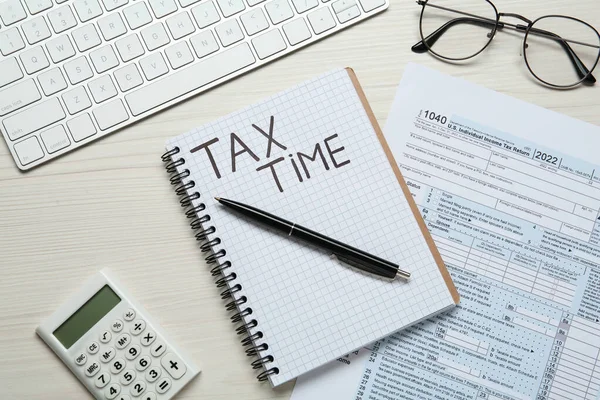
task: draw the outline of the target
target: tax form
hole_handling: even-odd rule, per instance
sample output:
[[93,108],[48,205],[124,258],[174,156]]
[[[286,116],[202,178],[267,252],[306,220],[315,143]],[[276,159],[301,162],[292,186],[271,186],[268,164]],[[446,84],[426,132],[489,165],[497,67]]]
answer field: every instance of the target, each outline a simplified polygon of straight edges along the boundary
[[458,308],[400,332],[299,379],[291,400],[473,399],[500,400],[600,399],[600,157],[600,128],[442,74],[414,64],[408,64],[384,131],[387,140],[462,298]]

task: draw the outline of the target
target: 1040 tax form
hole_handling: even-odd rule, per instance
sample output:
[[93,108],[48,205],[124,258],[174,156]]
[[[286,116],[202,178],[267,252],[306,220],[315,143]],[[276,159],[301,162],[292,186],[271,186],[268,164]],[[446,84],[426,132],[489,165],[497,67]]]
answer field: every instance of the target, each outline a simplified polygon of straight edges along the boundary
[[299,379],[291,400],[475,399],[498,400],[599,399],[600,383],[600,158],[600,128],[570,118],[413,64],[408,65],[397,93],[385,130],[385,136],[461,295],[461,304],[454,310],[400,332]]

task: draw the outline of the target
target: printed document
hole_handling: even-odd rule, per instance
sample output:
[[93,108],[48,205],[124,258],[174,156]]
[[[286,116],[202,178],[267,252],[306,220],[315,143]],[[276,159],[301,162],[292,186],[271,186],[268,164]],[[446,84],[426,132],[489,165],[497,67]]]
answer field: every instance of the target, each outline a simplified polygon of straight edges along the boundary
[[300,378],[291,400],[485,399],[490,400],[600,399],[600,157],[600,128],[410,63],[405,72],[384,131],[386,138],[462,298],[458,308],[395,334]]

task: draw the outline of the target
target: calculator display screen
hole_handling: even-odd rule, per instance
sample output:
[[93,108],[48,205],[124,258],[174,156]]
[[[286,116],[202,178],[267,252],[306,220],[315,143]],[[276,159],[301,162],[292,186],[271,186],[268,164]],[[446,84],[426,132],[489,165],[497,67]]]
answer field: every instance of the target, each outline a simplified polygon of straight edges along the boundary
[[121,301],[120,297],[107,285],[101,289],[52,333],[64,347],[68,349],[91,328]]

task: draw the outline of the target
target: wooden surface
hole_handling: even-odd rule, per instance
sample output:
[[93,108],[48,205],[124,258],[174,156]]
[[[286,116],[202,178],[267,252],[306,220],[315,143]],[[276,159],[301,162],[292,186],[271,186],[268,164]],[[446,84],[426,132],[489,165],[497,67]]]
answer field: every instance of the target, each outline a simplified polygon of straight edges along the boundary
[[[0,263],[3,276],[0,282],[0,385],[3,399],[90,399],[86,390],[35,334],[35,327],[78,289],[86,278],[105,266],[114,270],[133,294],[163,326],[169,333],[202,367],[203,373],[179,395],[178,399],[288,399],[293,387],[291,383],[274,390],[267,384],[258,383],[236,335],[169,183],[160,159],[165,140],[333,68],[349,66],[354,68],[378,120],[383,126],[405,64],[414,61],[600,126],[600,85],[568,91],[555,91],[538,85],[530,76],[520,55],[522,35],[499,32],[488,50],[466,66],[446,64],[426,54],[412,54],[410,48],[418,39],[418,7],[413,0],[393,0],[390,9],[383,14],[261,69],[161,113],[25,174],[18,171],[5,145],[0,145]],[[600,4],[595,0],[495,0],[500,11],[518,13],[534,18],[551,13],[578,16],[600,29]]]

